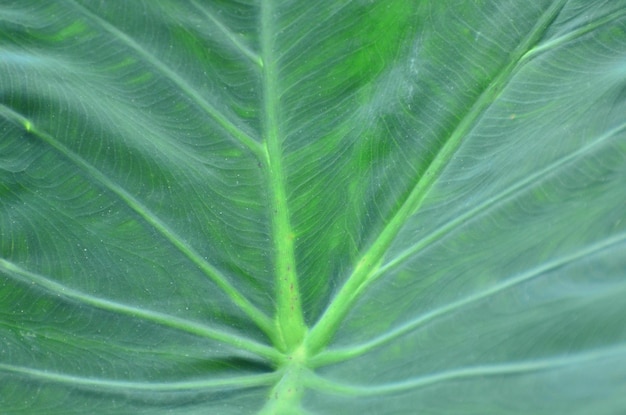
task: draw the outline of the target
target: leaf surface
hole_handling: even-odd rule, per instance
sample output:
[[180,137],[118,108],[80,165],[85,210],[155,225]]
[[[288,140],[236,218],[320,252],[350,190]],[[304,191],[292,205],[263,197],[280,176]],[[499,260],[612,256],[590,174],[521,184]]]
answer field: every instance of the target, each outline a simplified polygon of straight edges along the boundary
[[167,414],[334,414],[613,414],[626,409],[626,278],[626,5],[624,1],[345,1],[62,1],[8,0],[0,5],[0,406],[8,414]]

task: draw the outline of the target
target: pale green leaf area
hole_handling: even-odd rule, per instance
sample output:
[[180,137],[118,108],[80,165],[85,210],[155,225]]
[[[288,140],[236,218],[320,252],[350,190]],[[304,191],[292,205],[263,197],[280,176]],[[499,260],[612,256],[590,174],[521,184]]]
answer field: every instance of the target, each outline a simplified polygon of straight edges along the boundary
[[622,0],[227,0],[0,0],[0,414],[231,414],[610,415],[626,413],[626,1]]

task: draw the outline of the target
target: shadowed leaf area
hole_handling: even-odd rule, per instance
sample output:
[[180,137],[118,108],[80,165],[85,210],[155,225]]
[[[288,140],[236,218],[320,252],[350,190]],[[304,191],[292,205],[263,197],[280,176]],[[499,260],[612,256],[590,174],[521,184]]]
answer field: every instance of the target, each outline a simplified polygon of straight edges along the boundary
[[626,409],[626,0],[339,1],[271,0],[5,0],[0,3],[0,411],[4,414],[233,414],[614,415]]

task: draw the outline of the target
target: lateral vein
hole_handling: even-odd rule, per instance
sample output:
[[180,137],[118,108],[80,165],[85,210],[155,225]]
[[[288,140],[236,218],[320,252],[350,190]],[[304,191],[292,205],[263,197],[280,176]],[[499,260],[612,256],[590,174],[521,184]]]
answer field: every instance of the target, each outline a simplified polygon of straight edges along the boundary
[[35,284],[56,295],[103,310],[119,313],[135,318],[139,318],[156,323],[161,325],[204,337],[211,338],[260,355],[274,361],[282,356],[274,349],[241,337],[218,330],[184,319],[163,313],[131,306],[125,304],[91,295],[56,282],[47,277],[24,269],[16,264],[0,257],[0,270],[20,280]]
[[307,348],[314,354],[320,351],[335,333],[342,319],[369,283],[380,267],[385,253],[410,216],[421,206],[430,189],[453,156],[460,145],[464,136],[472,127],[499,93],[516,69],[525,53],[537,43],[549,25],[559,13],[566,0],[561,0],[554,3],[544,14],[522,43],[514,50],[508,63],[491,81],[453,131],[412,189],[407,197],[366,252],[362,255],[349,276],[322,316],[309,332],[306,341]]
[[169,392],[228,388],[230,391],[234,388],[247,388],[268,385],[277,378],[277,373],[233,377],[225,379],[203,379],[167,382],[129,381],[110,379],[93,378],[59,373],[8,364],[0,363],[0,370],[10,372],[37,379],[86,388],[94,388],[122,392],[130,390],[137,392]]
[[513,277],[453,302],[428,312],[383,335],[359,345],[350,346],[321,353],[311,360],[313,365],[320,366],[329,364],[362,355],[378,347],[382,346],[399,337],[410,332],[423,325],[441,316],[459,309],[469,304],[491,297],[512,287],[523,283],[556,269],[588,257],[620,244],[626,242],[626,233],[622,233],[577,250],[569,254],[558,258]]
[[414,378],[382,385],[369,386],[346,384],[328,380],[312,375],[308,385],[313,388],[336,394],[347,394],[355,396],[370,396],[380,394],[390,394],[422,388],[447,381],[453,380],[482,377],[546,371],[577,364],[585,364],[623,356],[626,352],[626,346],[617,346],[604,349],[572,355],[562,356],[526,361],[464,367],[416,377]]
[[215,15],[205,8],[198,4],[196,0],[192,0],[191,3],[197,9],[207,18],[213,22],[228,39],[240,52],[261,69],[263,66],[263,62],[260,56],[242,42],[238,36],[224,24],[215,17]]
[[173,231],[159,218],[138,200],[122,187],[115,183],[94,166],[47,133],[39,129],[29,120],[20,114],[5,106],[0,104],[0,113],[8,119],[21,125],[31,134],[36,136],[56,150],[114,194],[148,223],[175,247],[197,266],[246,314],[247,314],[268,337],[273,338],[274,329],[271,320],[232,285],[220,271],[201,257],[195,250],[184,242],[182,238]]
[[147,62],[157,69],[169,79],[177,86],[221,126],[238,142],[243,145],[248,149],[258,158],[262,157],[262,149],[260,143],[255,140],[247,133],[238,127],[213,105],[203,97],[186,81],[174,71],[129,36],[107,21],[91,12],[83,6],[73,2],[76,8],[91,19],[96,22],[104,29],[118,38],[125,44],[136,52]]
[[427,235],[416,244],[400,253],[393,259],[380,268],[371,278],[376,278],[380,276],[384,273],[399,266],[410,259],[414,255],[428,246],[433,242],[440,239],[447,234],[453,231],[462,224],[466,224],[474,218],[491,208],[498,203],[511,198],[520,193],[541,178],[546,176],[568,164],[582,157],[621,132],[626,130],[626,122],[612,129],[595,140],[554,162],[542,169],[526,177],[500,193],[491,197]]

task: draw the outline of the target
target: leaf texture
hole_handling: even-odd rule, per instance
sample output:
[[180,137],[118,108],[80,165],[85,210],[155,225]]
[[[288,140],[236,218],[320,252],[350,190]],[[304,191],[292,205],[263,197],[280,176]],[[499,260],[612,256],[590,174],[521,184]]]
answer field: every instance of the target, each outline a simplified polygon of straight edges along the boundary
[[626,2],[602,0],[480,1],[202,1],[6,1],[0,3],[0,407],[7,414],[242,414],[613,414],[626,410],[626,305],[626,76]]

